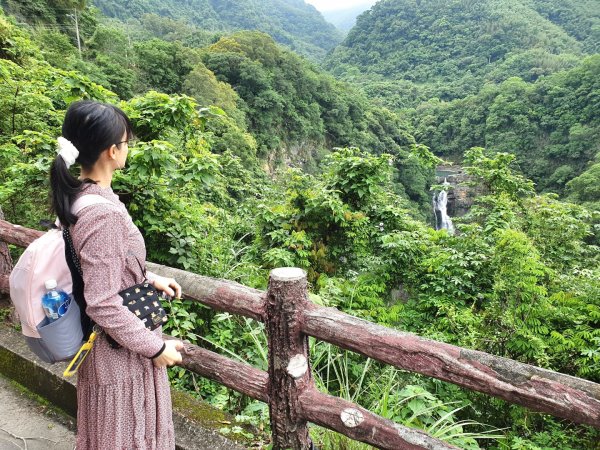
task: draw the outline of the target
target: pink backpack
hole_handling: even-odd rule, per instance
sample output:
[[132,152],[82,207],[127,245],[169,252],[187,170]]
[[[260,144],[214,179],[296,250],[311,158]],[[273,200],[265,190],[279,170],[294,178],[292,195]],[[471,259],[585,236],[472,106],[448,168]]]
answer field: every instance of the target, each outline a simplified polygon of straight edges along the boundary
[[[65,256],[65,245],[61,229],[52,229],[31,243],[26,249],[11,272],[9,280],[11,299],[21,320],[22,332],[33,352],[43,360],[51,363],[72,357],[79,349],[83,337],[79,309],[75,301],[71,302],[66,314],[56,321],[46,325],[46,317],[42,307],[41,298],[46,293],[45,280],[56,279],[58,287],[72,294],[72,278]],[[98,195],[91,194],[82,196],[72,204],[72,212],[76,215],[85,208],[92,205],[112,202]],[[79,325],[79,333],[73,333],[73,326]]]

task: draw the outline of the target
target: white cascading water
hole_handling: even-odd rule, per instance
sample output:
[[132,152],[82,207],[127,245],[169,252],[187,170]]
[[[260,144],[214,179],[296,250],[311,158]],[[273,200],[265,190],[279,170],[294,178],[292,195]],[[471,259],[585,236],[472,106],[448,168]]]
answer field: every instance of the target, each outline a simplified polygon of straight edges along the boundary
[[[446,229],[450,235],[454,233],[454,227],[451,219],[447,213],[447,190],[443,190],[438,193],[433,195],[433,210],[436,222],[435,226],[437,230]],[[449,184],[445,178],[443,185],[445,186]]]

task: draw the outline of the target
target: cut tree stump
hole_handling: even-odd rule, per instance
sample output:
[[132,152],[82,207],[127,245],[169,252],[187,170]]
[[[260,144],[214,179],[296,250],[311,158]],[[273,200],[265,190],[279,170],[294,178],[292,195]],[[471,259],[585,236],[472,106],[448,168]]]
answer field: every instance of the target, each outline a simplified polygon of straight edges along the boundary
[[313,386],[312,375],[308,365],[308,337],[301,332],[302,315],[308,304],[306,272],[297,268],[279,268],[271,271],[267,296],[267,328],[269,351],[269,378],[268,393],[274,450],[309,450],[311,446],[306,419],[300,413],[301,409],[299,395]]

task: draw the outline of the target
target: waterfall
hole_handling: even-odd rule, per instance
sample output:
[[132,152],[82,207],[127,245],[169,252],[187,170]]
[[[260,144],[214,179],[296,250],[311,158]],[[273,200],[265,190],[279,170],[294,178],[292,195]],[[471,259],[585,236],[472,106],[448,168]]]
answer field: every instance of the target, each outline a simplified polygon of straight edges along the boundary
[[[433,198],[433,210],[435,218],[435,226],[436,230],[446,229],[450,235],[454,233],[454,227],[451,219],[447,213],[447,190],[443,190],[438,193],[434,193]],[[445,186],[450,185],[445,178],[443,185]]]

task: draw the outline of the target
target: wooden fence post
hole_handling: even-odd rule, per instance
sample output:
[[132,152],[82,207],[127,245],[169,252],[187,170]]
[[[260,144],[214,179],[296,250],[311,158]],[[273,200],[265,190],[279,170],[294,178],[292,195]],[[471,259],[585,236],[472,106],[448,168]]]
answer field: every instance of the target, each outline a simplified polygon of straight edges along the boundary
[[301,408],[299,395],[314,384],[308,360],[308,337],[301,332],[301,323],[304,308],[308,301],[306,272],[298,268],[279,268],[271,271],[267,296],[266,326],[268,339],[269,357],[269,366],[268,370],[269,380],[268,390],[273,446],[273,450],[309,450],[311,446],[306,420],[300,415]]
[[[2,296],[2,292],[8,292],[8,280],[7,276],[9,275],[11,271],[13,266],[11,257],[9,249],[7,244],[0,239],[0,299]],[[2,210],[0,207],[0,220],[4,220],[4,215]]]

